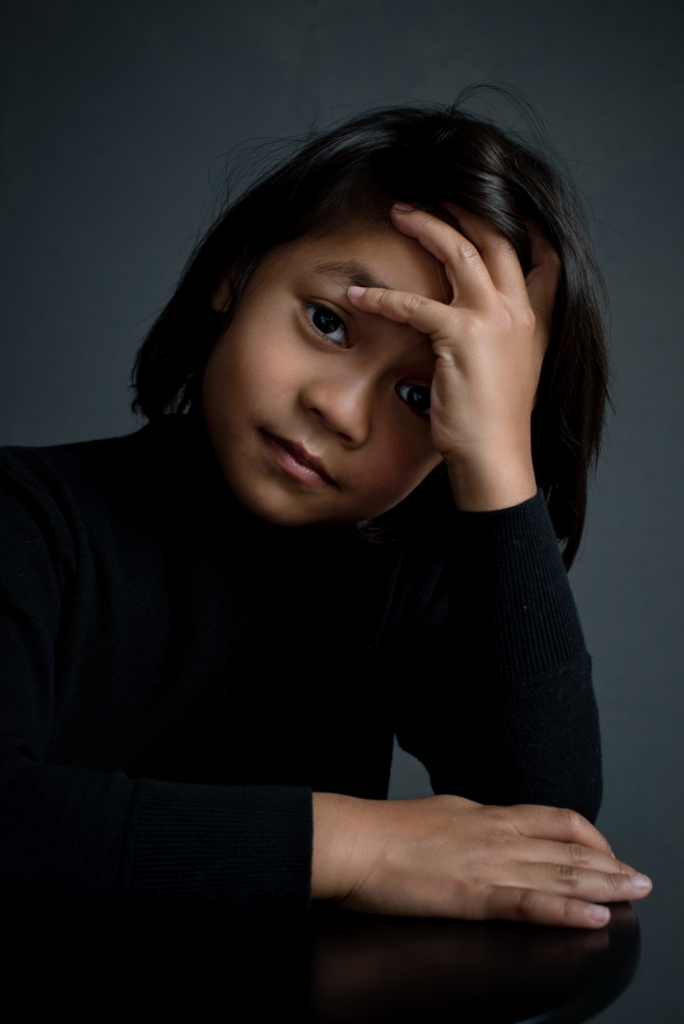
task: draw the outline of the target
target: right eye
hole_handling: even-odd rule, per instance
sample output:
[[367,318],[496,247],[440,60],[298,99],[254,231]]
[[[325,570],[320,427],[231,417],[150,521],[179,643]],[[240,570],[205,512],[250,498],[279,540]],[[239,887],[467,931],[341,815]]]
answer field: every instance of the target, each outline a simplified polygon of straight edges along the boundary
[[346,337],[346,329],[343,321],[338,315],[328,308],[319,304],[310,303],[306,307],[310,317],[316,329],[334,341],[340,343],[345,341]]
[[430,408],[431,394],[430,389],[419,385],[407,384],[409,385],[397,385],[397,391],[412,411],[428,419],[430,415]]

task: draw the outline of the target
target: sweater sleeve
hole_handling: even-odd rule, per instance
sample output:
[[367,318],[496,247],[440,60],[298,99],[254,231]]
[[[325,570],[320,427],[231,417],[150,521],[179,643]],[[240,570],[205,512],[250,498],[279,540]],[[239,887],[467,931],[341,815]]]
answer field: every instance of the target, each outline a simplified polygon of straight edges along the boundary
[[[426,764],[435,792],[450,792],[489,804],[531,803],[573,808],[594,822],[600,805],[602,785],[598,713],[591,680],[591,666],[570,586],[544,499],[540,494],[520,505],[495,512],[455,512],[448,564],[413,636],[408,657],[404,661],[396,729],[399,744]],[[413,686],[417,677],[422,682],[418,693]]]
[[32,480],[5,471],[0,478],[0,819],[4,841],[0,845],[0,891],[4,897],[151,901],[227,907],[283,904],[305,906],[309,904],[312,831],[311,791],[305,786],[219,786],[134,779],[121,772],[100,772],[73,765],[50,763],[47,754],[60,685],[60,658],[71,597],[70,580],[77,571],[69,530],[49,495]]

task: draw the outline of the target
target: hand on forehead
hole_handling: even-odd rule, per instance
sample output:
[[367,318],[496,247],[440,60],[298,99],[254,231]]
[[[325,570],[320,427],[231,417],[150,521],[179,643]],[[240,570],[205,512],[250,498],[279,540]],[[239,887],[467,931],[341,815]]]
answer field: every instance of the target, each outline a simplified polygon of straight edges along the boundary
[[390,223],[384,226],[352,221],[317,239],[304,239],[287,247],[287,260],[292,262],[293,269],[303,269],[324,276],[347,289],[351,285],[399,290],[413,290],[437,301],[452,301],[451,289],[443,263],[425,248],[418,239],[407,236]]

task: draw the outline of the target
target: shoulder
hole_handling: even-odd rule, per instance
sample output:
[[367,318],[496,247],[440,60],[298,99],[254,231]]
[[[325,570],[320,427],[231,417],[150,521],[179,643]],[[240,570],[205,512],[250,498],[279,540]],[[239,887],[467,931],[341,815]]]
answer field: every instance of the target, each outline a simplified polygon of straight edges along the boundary
[[14,446],[0,447],[0,473],[21,479],[47,482],[58,479],[78,478],[79,473],[89,470],[112,468],[123,460],[136,459],[143,456],[146,451],[164,442],[178,425],[166,422],[178,419],[170,416],[160,421],[123,436],[49,446]]
[[24,446],[0,447],[0,486],[23,486],[30,491],[56,494],[69,490],[75,495],[108,480],[120,485],[123,480],[133,484],[140,473],[144,473],[151,467],[167,463],[187,441],[188,430],[181,416],[165,416],[158,420],[124,436],[50,446],[32,447]]
[[54,541],[66,543],[68,537],[78,533],[84,521],[93,519],[117,509],[122,510],[139,506],[154,489],[153,476],[164,472],[187,432],[177,417],[169,416],[125,436],[45,447],[0,447],[0,530],[6,538],[18,529],[23,533],[32,528],[52,537]]

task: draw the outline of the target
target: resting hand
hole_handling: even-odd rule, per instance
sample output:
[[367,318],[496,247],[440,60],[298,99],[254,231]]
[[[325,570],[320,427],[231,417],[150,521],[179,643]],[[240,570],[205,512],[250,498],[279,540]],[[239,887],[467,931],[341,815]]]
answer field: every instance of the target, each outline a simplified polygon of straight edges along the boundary
[[375,801],[315,792],[312,897],[335,899],[348,909],[384,914],[523,921],[546,925],[599,928],[609,920],[609,911],[600,904],[643,898],[651,890],[651,882],[614,857],[606,840],[589,822],[576,812],[533,805],[490,807],[460,797],[443,795],[413,800]]
[[526,278],[510,240],[492,225],[475,214],[444,204],[458,221],[460,231],[425,211],[392,209],[394,227],[415,239],[441,262],[453,296],[440,303],[420,295],[381,288],[350,288],[349,297],[356,307],[408,325],[428,336],[437,357],[431,391],[431,426],[433,443],[447,464],[457,507],[473,511],[509,507],[537,494],[531,451],[531,417],[543,359],[548,345],[560,267],[558,256],[537,227],[530,225],[533,248],[533,266]]

